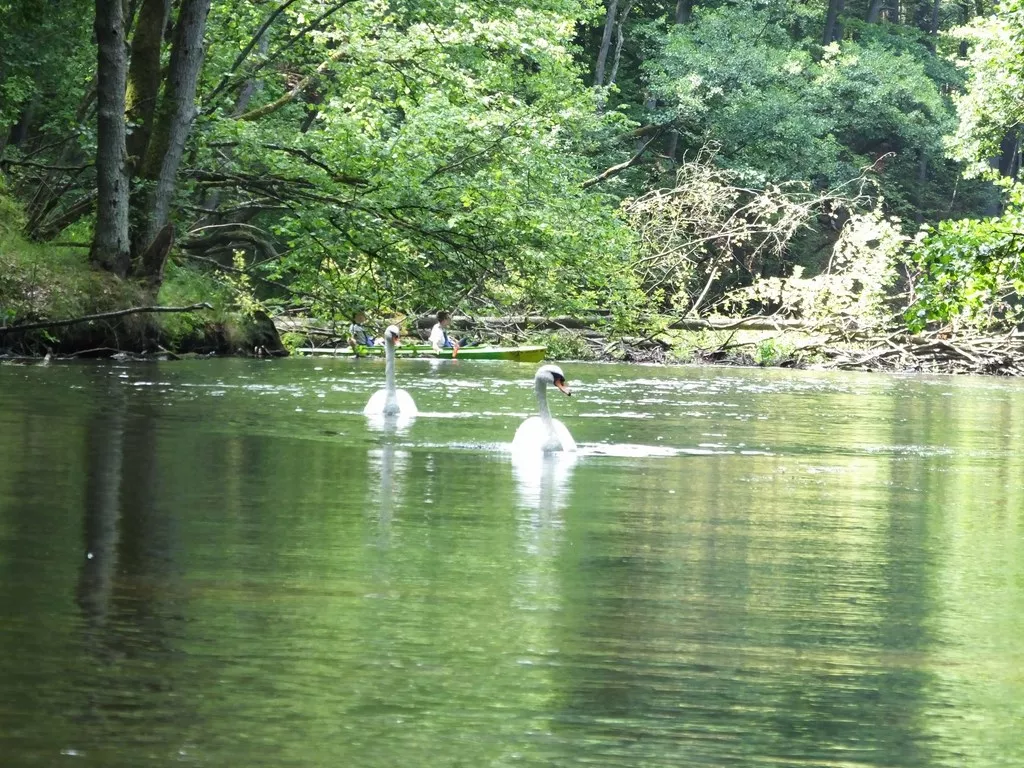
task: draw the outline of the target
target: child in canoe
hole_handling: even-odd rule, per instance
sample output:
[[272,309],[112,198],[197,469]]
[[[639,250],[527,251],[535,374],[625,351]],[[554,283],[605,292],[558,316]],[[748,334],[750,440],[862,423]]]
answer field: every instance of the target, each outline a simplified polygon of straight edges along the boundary
[[446,348],[452,349],[457,353],[458,348],[471,345],[466,339],[460,340],[452,338],[448,335],[447,330],[451,323],[451,314],[442,310],[437,313],[437,321],[430,332],[429,341],[435,354]]
[[352,323],[350,324],[348,341],[353,353],[359,357],[359,347],[370,347],[375,346],[375,340],[366,330],[363,325],[366,321],[366,314],[361,310],[354,312],[352,319]]

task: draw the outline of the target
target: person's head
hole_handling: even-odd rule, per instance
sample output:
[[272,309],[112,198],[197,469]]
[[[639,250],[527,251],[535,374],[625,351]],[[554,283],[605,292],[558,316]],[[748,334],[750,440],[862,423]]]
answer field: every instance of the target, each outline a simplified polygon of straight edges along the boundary
[[366,317],[365,313],[361,310],[357,310],[352,317],[353,322],[357,324],[361,324],[366,321]]
[[451,315],[446,311],[442,310],[437,313],[437,322],[443,327],[449,327],[451,320]]

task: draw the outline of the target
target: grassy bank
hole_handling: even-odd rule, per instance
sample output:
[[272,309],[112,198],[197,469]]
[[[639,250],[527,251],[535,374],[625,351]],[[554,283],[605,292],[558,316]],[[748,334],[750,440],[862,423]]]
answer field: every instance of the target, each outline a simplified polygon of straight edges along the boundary
[[147,353],[166,351],[176,353],[250,353],[255,349],[275,346],[276,333],[269,339],[266,319],[246,317],[236,309],[232,291],[207,273],[170,263],[156,302],[136,282],[123,280],[90,265],[87,248],[28,242],[21,235],[21,213],[8,199],[0,196],[0,328],[47,321],[59,321],[153,304],[164,306],[185,306],[207,301],[213,309],[200,312],[164,314],[134,314],[118,318],[83,322],[58,328],[0,333],[0,352],[23,355],[109,353],[116,351]]

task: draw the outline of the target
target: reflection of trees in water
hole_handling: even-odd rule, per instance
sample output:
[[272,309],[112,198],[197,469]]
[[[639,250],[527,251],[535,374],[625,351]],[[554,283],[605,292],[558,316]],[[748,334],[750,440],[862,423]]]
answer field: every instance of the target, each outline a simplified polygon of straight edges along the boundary
[[94,416],[87,423],[85,440],[86,460],[84,523],[85,543],[77,592],[77,600],[88,627],[101,628],[105,625],[110,605],[117,565],[120,528],[124,413],[119,407]]
[[[783,760],[831,759],[838,755],[895,765],[930,764],[924,716],[929,678],[923,663],[929,639],[931,557],[924,508],[909,508],[886,481],[859,489],[857,474],[832,476],[824,486],[801,484],[793,479],[752,506],[749,489],[735,480],[756,470],[770,475],[778,458],[728,457],[684,474],[670,461],[660,473],[616,473],[614,489],[604,484],[597,468],[586,467],[576,483],[589,491],[568,510],[568,552],[579,553],[580,563],[563,571],[566,617],[559,673],[565,694],[555,731],[588,732],[591,761],[679,759],[683,765],[705,765],[768,756]],[[718,474],[714,494],[690,480],[691,475]]]
[[165,662],[173,655],[182,629],[182,616],[174,607],[174,581],[177,550],[174,533],[177,521],[158,500],[161,479],[156,424],[159,413],[151,410],[141,396],[128,397],[117,383],[107,397],[107,406],[87,421],[85,440],[84,552],[77,589],[77,601],[83,615],[86,646],[103,665],[90,672],[101,677],[82,686],[89,711],[110,716],[120,710],[131,711],[139,705],[127,691],[165,691],[171,689],[170,670]]

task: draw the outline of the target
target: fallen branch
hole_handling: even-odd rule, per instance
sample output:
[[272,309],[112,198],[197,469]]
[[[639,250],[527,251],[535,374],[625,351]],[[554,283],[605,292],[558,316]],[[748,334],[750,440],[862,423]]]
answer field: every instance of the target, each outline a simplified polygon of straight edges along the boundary
[[661,136],[661,132],[656,132],[631,159],[622,163],[612,166],[596,176],[583,182],[581,188],[586,189],[595,185],[610,177],[637,165],[654,142]]
[[58,321],[44,321],[4,327],[0,327],[0,335],[13,332],[22,332],[31,330],[46,329],[64,327],[80,323],[113,318],[142,313],[179,313],[213,309],[212,305],[206,302],[201,302],[193,305],[177,307],[159,306],[152,306],[136,307],[120,310],[94,314]]

